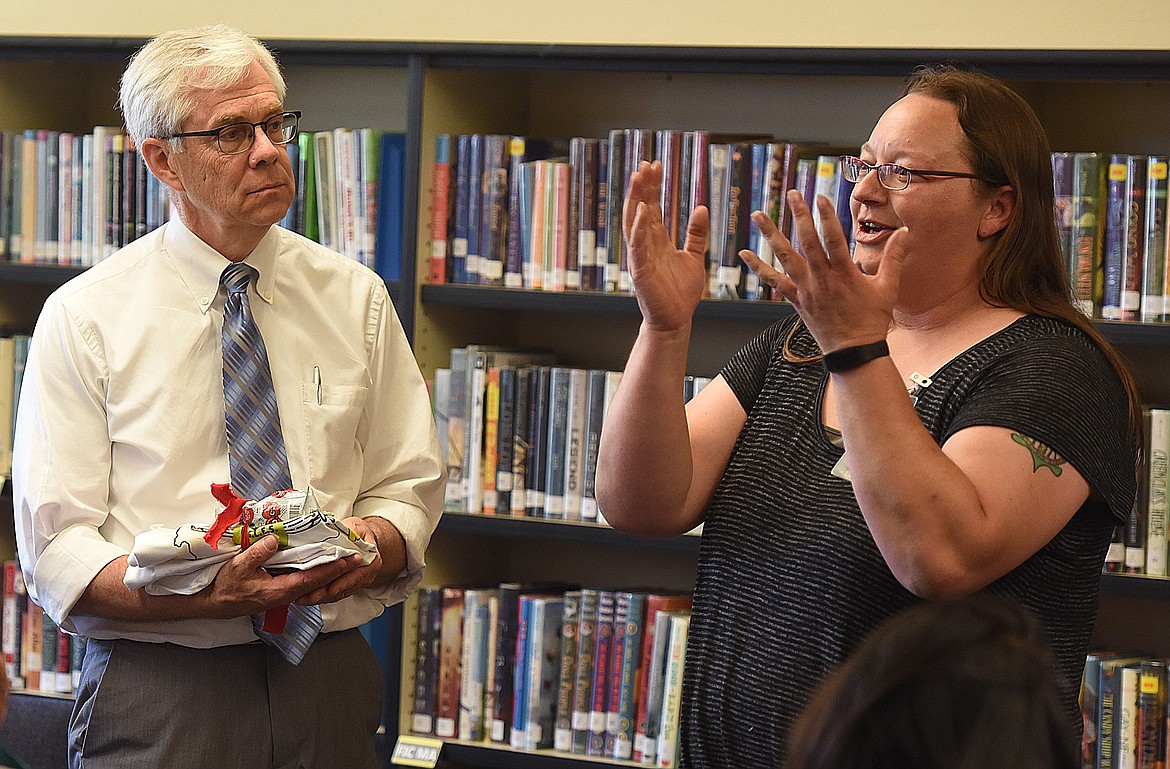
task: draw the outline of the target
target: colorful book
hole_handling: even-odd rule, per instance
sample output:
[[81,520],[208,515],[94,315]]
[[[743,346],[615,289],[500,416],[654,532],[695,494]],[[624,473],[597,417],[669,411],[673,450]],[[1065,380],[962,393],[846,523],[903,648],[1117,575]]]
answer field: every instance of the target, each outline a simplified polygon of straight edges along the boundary
[[422,585],[417,592],[417,627],[415,653],[414,692],[412,707],[412,731],[423,734],[434,733],[439,672],[442,619],[442,588]]
[[463,587],[443,587],[442,598],[439,653],[440,657],[438,690],[436,704],[434,735],[441,737],[455,737],[459,726],[460,688],[462,675]]
[[428,282],[433,285],[446,283],[450,280],[449,245],[449,232],[454,204],[452,169],[453,162],[453,144],[451,135],[444,133],[436,136],[435,157],[432,169],[431,246],[431,256],[429,264]]
[[458,718],[458,737],[463,740],[478,741],[484,738],[484,708],[488,666],[488,655],[490,627],[489,622],[490,601],[493,591],[479,588],[466,588],[464,592],[460,690]]
[[668,653],[664,678],[661,722],[661,730],[658,737],[657,748],[657,766],[666,769],[677,766],[677,756],[682,695],[682,678],[685,667],[686,643],[690,619],[689,614],[678,614],[670,616]]
[[574,590],[565,592],[563,597],[564,603],[562,617],[561,642],[558,675],[558,684],[555,714],[553,748],[563,752],[572,752],[574,695],[576,680],[576,664],[578,652],[577,634],[579,622],[579,611],[581,596],[581,590]]
[[580,592],[578,616],[577,644],[578,648],[575,669],[571,751],[576,754],[586,755],[589,741],[592,700],[592,690],[595,666],[596,641],[595,637],[597,626],[599,591],[584,587]]
[[529,750],[553,747],[554,727],[561,657],[560,650],[564,597],[560,596],[539,596],[532,599],[530,622],[528,630],[527,717],[524,747]]

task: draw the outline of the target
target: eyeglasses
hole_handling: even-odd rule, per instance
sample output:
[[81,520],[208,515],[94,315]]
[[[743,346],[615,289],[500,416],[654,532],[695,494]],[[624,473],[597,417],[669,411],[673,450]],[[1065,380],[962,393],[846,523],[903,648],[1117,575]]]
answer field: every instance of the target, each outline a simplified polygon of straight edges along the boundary
[[173,139],[191,137],[215,137],[220,152],[229,155],[241,154],[248,151],[253,145],[256,129],[261,128],[269,141],[274,145],[284,145],[296,138],[298,131],[298,123],[301,115],[300,111],[285,112],[256,123],[242,122],[229,124],[213,130],[177,133],[161,138],[166,139]]
[[846,180],[853,183],[858,182],[872,171],[877,170],[879,184],[892,191],[900,191],[908,188],[914,176],[949,178],[963,178],[974,179],[997,185],[1007,184],[1006,181],[989,180],[975,174],[960,172],[914,169],[895,164],[887,164],[871,165],[854,156],[839,156],[842,172]]

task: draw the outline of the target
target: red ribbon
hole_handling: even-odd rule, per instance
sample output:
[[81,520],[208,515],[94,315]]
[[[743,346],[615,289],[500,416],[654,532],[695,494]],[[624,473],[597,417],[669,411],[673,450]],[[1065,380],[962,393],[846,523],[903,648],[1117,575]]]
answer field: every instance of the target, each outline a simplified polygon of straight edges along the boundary
[[[237,496],[231,489],[230,484],[211,484],[211,492],[215,499],[226,507],[219,513],[209,531],[204,535],[204,539],[214,550],[218,550],[219,539],[232,526],[239,522],[244,515],[246,500]],[[283,634],[286,625],[289,608],[288,604],[267,610],[264,615],[263,631],[275,634]],[[248,520],[241,526],[241,547],[246,550],[250,545]]]
[[[226,507],[217,515],[216,520],[204,536],[204,540],[211,546],[213,550],[218,550],[219,538],[232,526],[240,521],[246,500],[237,496],[231,489],[230,484],[211,484],[211,492],[214,498]],[[244,526],[241,533],[241,543],[244,548],[249,547],[247,526]]]

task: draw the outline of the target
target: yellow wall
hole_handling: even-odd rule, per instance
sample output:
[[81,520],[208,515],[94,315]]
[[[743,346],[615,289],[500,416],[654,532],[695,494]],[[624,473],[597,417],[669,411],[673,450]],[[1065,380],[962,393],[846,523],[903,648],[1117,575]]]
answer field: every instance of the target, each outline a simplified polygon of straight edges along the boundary
[[[279,0],[145,2],[141,0],[0,0],[0,34],[42,36],[147,37],[167,28],[217,21],[229,22],[263,38],[351,39],[586,44],[843,47],[1167,49],[1170,43],[1170,1],[1138,0],[1121,4],[1090,0],[903,0],[879,5],[855,0],[834,3],[800,0],[748,3],[738,0],[544,0],[535,3],[510,0],[382,0],[332,3],[319,0]],[[833,7],[831,19],[823,10]]]

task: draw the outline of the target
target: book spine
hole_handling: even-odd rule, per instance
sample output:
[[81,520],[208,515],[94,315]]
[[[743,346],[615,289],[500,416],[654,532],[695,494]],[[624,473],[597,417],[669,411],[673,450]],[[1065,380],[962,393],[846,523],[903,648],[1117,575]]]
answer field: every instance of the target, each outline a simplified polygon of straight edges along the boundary
[[510,163],[509,146],[509,137],[493,134],[483,136],[483,164],[481,190],[482,206],[479,243],[479,270],[478,281],[480,285],[499,286],[504,284],[504,278],[507,238],[508,171]]
[[1102,304],[1102,317],[1107,320],[1123,320],[1124,267],[1126,250],[1125,239],[1128,222],[1128,207],[1129,165],[1127,155],[1111,155],[1108,167],[1107,210],[1103,259],[1104,285]]
[[589,729],[589,738],[586,754],[590,756],[604,756],[608,710],[609,693],[611,686],[611,656],[613,648],[613,633],[615,605],[615,593],[608,590],[600,590],[598,594],[597,615],[594,644],[594,667],[591,687]]
[[600,288],[597,278],[597,237],[598,173],[598,160],[600,141],[594,138],[584,138],[581,152],[580,163],[574,170],[575,183],[579,190],[578,204],[572,228],[575,234],[580,276],[580,289],[585,290],[596,290]]
[[1163,321],[1164,301],[1164,280],[1166,267],[1167,183],[1168,157],[1164,155],[1147,157],[1144,225],[1142,250],[1143,254],[1140,307],[1139,319],[1143,322],[1159,322]]
[[568,423],[571,370],[566,367],[554,367],[550,370],[548,425],[545,455],[545,474],[546,486],[544,494],[544,517],[550,519],[564,520],[566,512],[565,466],[569,429]]
[[493,743],[510,744],[514,696],[514,674],[516,659],[518,615],[519,607],[519,586],[511,582],[498,586],[498,615],[495,630],[496,635],[492,699],[492,708],[489,714],[489,738]]
[[463,491],[464,499],[463,512],[475,514],[483,513],[483,469],[484,425],[487,367],[487,353],[473,347],[469,348],[466,395],[465,404],[466,408],[463,455]]
[[530,689],[528,695],[529,702],[528,723],[525,738],[525,749],[534,750],[552,747],[554,739],[554,727],[560,654],[560,638],[564,603],[562,598],[542,597],[534,601],[531,627],[532,649],[529,665]]
[[484,455],[481,480],[483,500],[482,512],[486,515],[496,515],[498,508],[497,478],[499,463],[498,449],[499,445],[499,419],[501,406],[500,389],[500,367],[493,366],[487,370],[485,387],[483,448]]
[[1139,666],[1137,717],[1137,769],[1165,769],[1167,742],[1167,666],[1164,660],[1143,660]]
[[483,739],[484,696],[487,673],[487,662],[489,597],[486,590],[466,590],[464,598],[464,623],[462,638],[460,693],[458,717],[458,739],[476,741]]
[[1170,479],[1170,410],[1153,407],[1150,411],[1149,430],[1149,450],[1146,455],[1148,483],[1147,502],[1147,530],[1145,554],[1145,574],[1167,576],[1167,518],[1170,513],[1167,491],[1167,484]]
[[546,504],[545,500],[547,472],[546,467],[547,456],[550,366],[538,366],[533,369],[533,383],[530,395],[529,446],[526,476],[526,512],[529,517],[544,517]]
[[450,352],[450,397],[447,409],[448,422],[447,484],[445,491],[444,510],[462,511],[464,504],[464,442],[466,427],[466,408],[468,352],[466,348],[452,348]]
[[593,275],[590,287],[594,290],[606,290],[605,272],[608,261],[608,231],[607,231],[609,216],[608,184],[607,179],[609,171],[609,140],[599,140],[597,146],[597,165],[595,181],[596,196],[595,213],[595,252]]
[[438,737],[455,737],[458,729],[462,654],[463,589],[454,587],[444,587],[442,595],[440,642],[440,658],[439,679],[434,732]]
[[730,145],[716,142],[708,147],[709,222],[707,269],[708,269],[708,291],[711,296],[716,297],[720,296],[719,271],[724,259],[724,252],[726,245],[725,233],[728,207],[728,181]]
[[1097,765],[1098,769],[1118,769],[1116,736],[1121,715],[1120,701],[1121,689],[1120,671],[1122,660],[1103,660],[1100,667],[1100,680],[1098,689],[1100,700],[1097,723],[1099,735],[1098,744]]
[[23,587],[23,580],[19,572],[19,564],[14,560],[4,561],[3,584],[4,589],[0,614],[0,647],[3,651],[6,675],[13,686],[20,686],[20,635],[22,602],[17,590],[17,582],[20,581]]
[[592,684],[596,649],[595,632],[597,627],[599,594],[597,590],[585,588],[581,590],[577,639],[578,649],[575,671],[571,751],[576,754],[586,755],[589,739]]
[[1104,278],[1102,268],[1105,214],[1107,161],[1098,153],[1077,153],[1074,158],[1074,171],[1072,195],[1072,215],[1070,280],[1076,306],[1088,317],[1095,317],[1100,314]]
[[529,422],[530,396],[533,380],[533,368],[525,367],[518,370],[516,375],[514,417],[512,456],[512,492],[510,496],[510,511],[512,516],[521,517],[525,515],[527,504],[527,476],[528,456],[531,449],[529,442]]
[[567,753],[572,751],[574,695],[576,680],[576,664],[578,652],[577,637],[581,591],[575,590],[564,593],[564,608],[562,616],[561,639],[553,746],[556,750]]
[[1140,318],[1146,222],[1146,189],[1147,157],[1130,155],[1128,159],[1128,176],[1126,190],[1127,206],[1125,220],[1125,234],[1123,238],[1122,283],[1121,301],[1122,305],[1122,321],[1136,321]]
[[532,626],[532,596],[520,595],[518,602],[516,639],[513,675],[513,694],[512,723],[510,733],[510,746],[515,749],[523,749],[527,738],[528,720],[528,689],[531,684],[529,673],[529,661],[531,653],[531,641],[529,637]]
[[579,290],[580,286],[579,264],[570,265],[569,259],[570,227],[570,215],[569,206],[571,169],[567,163],[554,163],[554,198],[555,202],[554,213],[554,291]]
[[626,651],[627,635],[627,624],[630,607],[631,593],[627,591],[617,591],[614,596],[614,610],[612,636],[605,709],[606,717],[603,756],[613,757],[617,751],[616,743],[618,738],[622,667],[622,661]]
[[672,242],[677,241],[678,231],[678,217],[681,176],[681,154],[682,134],[679,130],[662,129],[655,131],[653,157],[661,164],[662,176],[659,201],[664,225]]
[[585,193],[582,184],[582,168],[585,162],[585,140],[582,136],[570,138],[566,183],[566,229],[564,241],[565,261],[565,289],[570,290],[580,290],[582,286],[582,270],[579,235],[579,222],[583,197]]
[[417,602],[417,629],[415,649],[414,692],[412,707],[411,730],[416,733],[431,734],[434,730],[437,678],[430,674],[438,671],[438,660],[434,643],[438,638],[436,619],[441,623],[441,589],[425,586],[419,588]]
[[469,233],[472,225],[471,214],[472,183],[471,176],[471,135],[461,133],[456,140],[456,169],[454,219],[451,246],[451,267],[452,283],[465,284],[469,282],[467,259],[469,252]]
[[565,469],[565,519],[572,521],[579,521],[583,519],[582,512],[585,453],[585,428],[588,388],[588,372],[583,369],[571,368],[569,372],[568,406]]
[[605,229],[606,233],[606,259],[604,273],[604,290],[610,292],[617,291],[620,283],[621,271],[621,258],[623,251],[622,220],[622,210],[625,198],[627,176],[626,169],[625,132],[619,128],[609,131],[608,140],[608,166],[606,180],[606,199],[607,221]]
[[524,250],[522,245],[527,223],[522,223],[522,195],[530,195],[531,188],[522,183],[526,157],[526,141],[524,136],[512,136],[508,143],[508,192],[506,240],[503,283],[505,287],[518,289],[524,287]]
[[587,522],[597,522],[598,510],[595,493],[596,489],[596,468],[600,442],[600,435],[603,421],[606,371],[593,368],[587,375],[585,424],[583,433],[584,449],[581,509],[581,520]]
[[517,377],[517,369],[513,366],[500,366],[498,378],[498,412],[495,491],[497,513],[503,515],[510,515],[514,479],[513,464],[513,449],[515,441],[515,393]]
[[643,672],[640,666],[642,657],[643,631],[646,618],[645,612],[646,594],[635,592],[629,594],[629,606],[626,614],[625,631],[625,641],[621,657],[617,716],[615,730],[613,757],[620,760],[632,760],[640,682]]
[[670,621],[670,639],[664,686],[661,723],[662,729],[658,739],[657,766],[666,769],[676,766],[682,693],[682,677],[685,664],[686,640],[689,627],[689,615],[674,615]]
[[468,153],[468,212],[467,229],[466,282],[470,284],[478,284],[480,279],[481,235],[486,206],[486,197],[484,167],[484,134],[477,133],[471,135]]
[[436,136],[435,159],[432,170],[431,255],[429,266],[428,283],[436,285],[448,282],[449,274],[448,232],[452,207],[451,181],[452,150],[451,152],[451,134],[440,134]]
[[1136,769],[1138,752],[1138,712],[1139,664],[1135,664],[1123,666],[1121,671],[1120,718],[1115,721],[1115,734],[1114,741],[1116,752],[1116,769]]
[[[647,162],[653,160],[653,132],[649,129],[626,129],[625,154],[626,160],[622,187],[623,191],[628,188],[633,173],[639,170],[642,162]],[[629,266],[627,245],[623,237],[621,243],[618,283],[618,291],[622,293],[633,293],[633,284]]]

